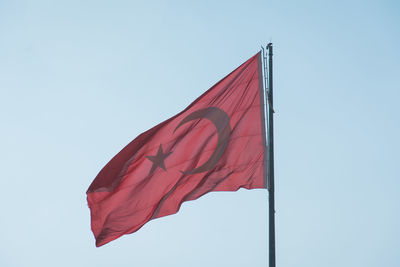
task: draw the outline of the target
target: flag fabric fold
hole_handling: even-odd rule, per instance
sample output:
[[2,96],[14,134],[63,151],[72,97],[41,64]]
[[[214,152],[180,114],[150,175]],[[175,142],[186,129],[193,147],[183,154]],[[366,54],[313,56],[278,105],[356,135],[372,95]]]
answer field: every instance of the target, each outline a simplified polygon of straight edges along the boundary
[[87,199],[91,214],[91,227],[96,239],[96,246],[101,246],[123,235],[135,232],[150,220],[176,213],[183,202],[196,199],[210,191],[235,191],[241,188],[253,189],[258,188],[266,188],[266,153],[263,86],[262,81],[261,54],[257,53],[199,97],[183,111],[140,135],[114,156],[100,172],[87,190]]

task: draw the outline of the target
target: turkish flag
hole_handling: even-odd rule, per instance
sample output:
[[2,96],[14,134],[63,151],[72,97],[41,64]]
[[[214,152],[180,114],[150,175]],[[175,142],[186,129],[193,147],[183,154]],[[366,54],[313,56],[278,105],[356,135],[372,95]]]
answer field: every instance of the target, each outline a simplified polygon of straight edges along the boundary
[[235,191],[241,188],[266,188],[266,152],[261,54],[257,53],[212,87],[180,113],[141,134],[118,153],[100,172],[87,190],[87,199],[91,214],[91,227],[96,239],[96,246],[101,246],[123,235],[135,232],[151,219],[169,215],[176,213],[184,201],[193,200],[211,191]]

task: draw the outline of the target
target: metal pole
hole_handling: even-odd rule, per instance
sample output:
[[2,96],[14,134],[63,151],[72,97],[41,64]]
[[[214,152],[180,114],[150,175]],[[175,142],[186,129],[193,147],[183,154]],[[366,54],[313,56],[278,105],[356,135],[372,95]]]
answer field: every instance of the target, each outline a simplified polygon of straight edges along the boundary
[[275,242],[275,210],[274,187],[274,150],[273,127],[273,112],[274,114],[273,105],[273,61],[272,63],[273,50],[272,43],[267,44],[268,56],[268,95],[268,120],[269,130],[268,134],[269,156],[269,183],[268,187],[269,195],[269,267],[276,267]]

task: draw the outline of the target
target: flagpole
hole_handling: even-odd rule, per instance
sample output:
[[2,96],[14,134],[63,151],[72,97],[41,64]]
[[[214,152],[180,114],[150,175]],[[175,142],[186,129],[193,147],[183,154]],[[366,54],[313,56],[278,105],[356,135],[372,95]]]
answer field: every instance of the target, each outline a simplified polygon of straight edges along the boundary
[[269,197],[269,267],[276,267],[275,242],[275,206],[274,183],[274,149],[273,126],[273,112],[274,114],[273,105],[273,64],[272,60],[273,52],[273,48],[272,43],[269,43],[266,48],[268,51],[268,89],[267,93],[268,113],[268,137],[269,159],[268,163],[269,175],[268,179],[269,183],[268,185]]

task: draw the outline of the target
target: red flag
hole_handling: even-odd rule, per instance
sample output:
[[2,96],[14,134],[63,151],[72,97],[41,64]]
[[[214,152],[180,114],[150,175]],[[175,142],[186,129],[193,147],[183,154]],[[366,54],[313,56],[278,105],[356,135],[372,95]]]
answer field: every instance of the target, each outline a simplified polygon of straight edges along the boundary
[[96,241],[96,246],[101,246],[123,235],[135,232],[151,219],[169,215],[176,213],[184,201],[193,200],[211,191],[235,191],[241,188],[266,188],[266,153],[263,92],[261,64],[261,54],[257,53],[198,98],[183,111],[140,135],[119,152],[100,172],[87,190],[87,198],[91,213],[91,225]]

